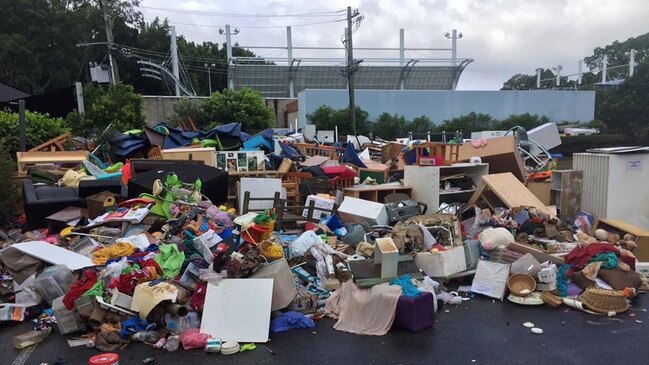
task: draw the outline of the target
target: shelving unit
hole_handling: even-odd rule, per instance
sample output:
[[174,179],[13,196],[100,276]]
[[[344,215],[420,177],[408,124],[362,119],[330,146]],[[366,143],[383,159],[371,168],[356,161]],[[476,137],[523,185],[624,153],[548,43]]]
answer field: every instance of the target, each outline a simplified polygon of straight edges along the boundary
[[403,193],[409,195],[413,192],[411,186],[405,186],[398,183],[388,183],[390,184],[368,185],[364,186],[360,185],[348,188],[344,188],[343,191],[344,195],[352,197],[376,202],[383,203],[385,202],[385,197],[394,193]]
[[573,216],[581,210],[581,201],[583,181],[583,171],[565,170],[557,170],[552,172],[550,191],[550,205],[555,205],[560,216]]
[[[439,207],[440,203],[468,202],[474,192],[479,185],[482,177],[489,173],[489,165],[485,163],[477,164],[462,163],[448,166],[405,166],[404,177],[404,184],[412,187],[412,198],[417,201],[427,204],[430,211]],[[444,191],[440,189],[440,182],[457,175],[464,175],[470,178],[471,188],[458,191]]]

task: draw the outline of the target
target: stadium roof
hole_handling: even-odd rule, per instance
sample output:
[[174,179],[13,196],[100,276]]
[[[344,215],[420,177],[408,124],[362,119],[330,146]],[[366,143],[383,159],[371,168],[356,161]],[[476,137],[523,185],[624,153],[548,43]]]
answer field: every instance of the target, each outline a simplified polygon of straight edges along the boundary
[[[347,89],[347,81],[342,72],[345,66],[337,65],[308,65],[300,66],[298,61],[289,65],[255,64],[235,62],[231,70],[231,75],[235,89],[247,87],[257,90],[266,98],[282,98],[295,97],[300,92],[306,89]],[[402,66],[368,65],[359,65],[354,77],[356,90],[454,90],[461,74],[465,67],[474,60],[459,60],[458,66],[448,65],[418,65],[415,59]],[[291,93],[291,80],[293,90]]]

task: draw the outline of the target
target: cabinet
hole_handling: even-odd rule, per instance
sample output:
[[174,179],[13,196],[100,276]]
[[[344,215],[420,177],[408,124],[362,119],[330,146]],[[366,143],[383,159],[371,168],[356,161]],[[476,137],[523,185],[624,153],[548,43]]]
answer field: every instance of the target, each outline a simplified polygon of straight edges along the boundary
[[343,189],[344,195],[352,197],[376,202],[383,203],[385,202],[385,197],[394,193],[403,193],[411,196],[412,192],[412,188],[409,186],[404,186],[398,183],[386,183],[388,184],[370,185],[363,186],[359,185]]
[[448,166],[405,166],[404,177],[404,184],[408,186],[412,187],[412,196],[414,200],[427,204],[430,212],[436,211],[441,203],[467,202],[476,190],[480,183],[482,176],[487,175],[489,170],[489,165],[484,163],[478,164],[461,163]]

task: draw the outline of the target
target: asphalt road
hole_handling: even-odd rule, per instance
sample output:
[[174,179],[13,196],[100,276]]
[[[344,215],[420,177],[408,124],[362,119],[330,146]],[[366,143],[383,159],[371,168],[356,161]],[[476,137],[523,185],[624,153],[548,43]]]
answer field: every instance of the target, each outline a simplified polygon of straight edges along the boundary
[[[256,350],[233,355],[207,354],[200,350],[165,352],[140,343],[132,343],[119,352],[121,365],[143,364],[142,360],[151,357],[156,358],[158,364],[317,364],[341,365],[351,363],[378,364],[571,364],[647,364],[646,356],[649,337],[649,300],[645,294],[633,302],[630,311],[614,317],[596,316],[563,307],[556,309],[546,306],[522,306],[477,296],[459,306],[442,306],[437,313],[437,322],[434,328],[415,333],[392,329],[387,335],[379,337],[362,336],[339,332],[333,329],[334,320],[328,319],[320,321],[314,330],[297,330],[270,335],[271,341],[266,344],[258,344]],[[11,337],[30,329],[28,323],[0,325],[0,364],[28,365],[54,362],[60,356],[65,359],[65,365],[87,365],[89,358],[99,351],[83,347],[70,348],[66,341],[75,335],[62,336],[55,332],[28,354],[12,348]],[[529,320],[544,330],[544,334],[535,335],[521,324]]]

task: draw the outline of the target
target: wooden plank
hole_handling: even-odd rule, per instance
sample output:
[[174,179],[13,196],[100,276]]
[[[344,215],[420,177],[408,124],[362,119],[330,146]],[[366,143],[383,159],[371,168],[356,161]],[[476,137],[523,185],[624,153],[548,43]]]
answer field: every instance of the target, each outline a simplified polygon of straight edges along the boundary
[[17,159],[18,171],[19,176],[26,174],[26,166],[32,164],[42,164],[65,163],[79,163],[87,159],[88,153],[87,151],[51,151],[45,152],[36,151],[32,152],[16,152]]
[[51,139],[29,150],[29,152],[36,152],[46,148],[50,149],[50,151],[56,151],[56,147],[63,152],[63,143],[71,136],[71,132],[67,132],[59,136]]
[[503,201],[507,208],[511,208],[521,206],[531,206],[554,217],[553,211],[549,209],[530,191],[511,173],[502,173],[500,174],[492,174],[483,176],[482,178],[490,190],[494,192],[499,199]]

